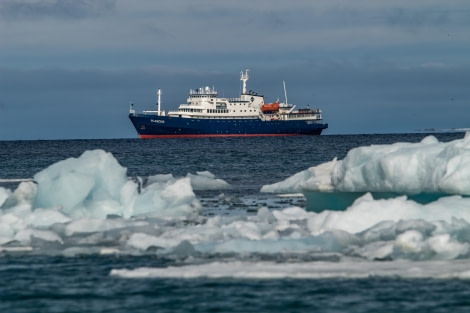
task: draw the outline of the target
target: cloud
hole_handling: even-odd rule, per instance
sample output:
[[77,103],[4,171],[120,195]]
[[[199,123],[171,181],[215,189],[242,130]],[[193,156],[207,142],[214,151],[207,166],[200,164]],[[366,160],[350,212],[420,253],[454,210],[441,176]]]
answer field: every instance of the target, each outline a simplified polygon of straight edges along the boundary
[[[264,54],[266,58],[304,53],[309,54],[327,53],[327,58],[335,52],[341,53],[343,58],[348,58],[349,49],[360,49],[366,53],[371,49],[381,48],[384,55],[392,55],[398,51],[429,43],[438,45],[447,44],[451,33],[453,43],[468,43],[469,6],[458,0],[451,0],[443,4],[437,1],[396,1],[390,2],[358,0],[353,2],[332,0],[306,1],[215,1],[149,0],[128,1],[54,0],[36,1],[3,0],[0,8],[2,16],[33,18],[8,19],[9,26],[0,19],[0,35],[5,56],[9,58],[7,64],[22,54],[27,61],[42,55],[53,55],[49,58],[60,62],[64,56],[71,55],[79,60],[88,54],[102,57],[99,61],[106,63],[102,56],[123,54],[123,63],[144,58],[145,54],[154,55],[154,60],[159,61],[166,54],[191,58],[195,55],[204,55],[217,57],[237,55]],[[78,18],[98,17],[82,23]],[[426,54],[433,54],[433,49],[422,50]],[[67,59],[64,63],[74,64]]]
[[48,18],[73,19],[80,19],[92,17],[97,17],[107,13],[115,8],[115,0],[101,0],[97,1],[91,0],[35,0],[31,1],[23,0],[3,0],[0,6],[0,16],[10,20],[15,20],[21,18],[33,19]]

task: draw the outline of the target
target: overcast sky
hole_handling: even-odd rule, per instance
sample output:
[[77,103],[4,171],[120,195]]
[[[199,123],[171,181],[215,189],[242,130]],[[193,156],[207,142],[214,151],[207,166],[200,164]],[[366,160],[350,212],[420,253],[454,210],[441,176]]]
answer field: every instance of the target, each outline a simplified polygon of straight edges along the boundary
[[221,96],[236,97],[240,92],[239,72],[247,68],[251,70],[247,87],[265,95],[267,102],[283,97],[282,80],[286,81],[289,102],[301,107],[307,104],[320,108],[329,127],[325,134],[344,134],[410,132],[423,129],[470,128],[470,0],[396,0],[392,1],[360,0],[250,1],[184,0],[0,0],[0,140],[47,139],[131,138],[138,137],[128,118],[129,102],[133,101],[136,110],[154,109],[156,89],[161,88],[163,109],[174,109],[186,100],[188,91],[206,85],[215,86]]

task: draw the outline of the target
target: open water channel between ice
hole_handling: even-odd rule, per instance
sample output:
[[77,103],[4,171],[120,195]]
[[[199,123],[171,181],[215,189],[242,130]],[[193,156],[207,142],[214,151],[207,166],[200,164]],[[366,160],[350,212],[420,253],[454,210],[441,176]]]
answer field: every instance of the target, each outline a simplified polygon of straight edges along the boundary
[[[322,136],[312,137],[138,140],[0,141],[0,287],[2,311],[107,311],[145,310],[151,308],[201,311],[299,311],[322,308],[326,311],[373,311],[381,308],[409,310],[456,311],[469,309],[470,282],[470,137],[462,133],[432,134]],[[403,294],[403,290],[414,290],[414,296]],[[425,290],[436,295],[426,299]],[[266,298],[275,298],[277,302],[265,302]]]

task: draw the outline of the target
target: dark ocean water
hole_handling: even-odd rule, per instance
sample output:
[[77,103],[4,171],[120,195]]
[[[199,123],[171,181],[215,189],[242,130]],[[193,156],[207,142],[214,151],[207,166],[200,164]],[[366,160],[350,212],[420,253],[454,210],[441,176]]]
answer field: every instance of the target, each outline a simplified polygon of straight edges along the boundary
[[[0,251],[0,312],[390,312],[470,312],[470,281],[455,279],[411,279],[374,277],[355,279],[336,278],[322,279],[280,279],[192,278],[137,278],[127,279],[110,275],[112,269],[132,269],[144,267],[164,268],[177,264],[176,260],[149,255],[80,255],[68,257],[58,255],[19,253],[5,253]],[[132,177],[171,173],[176,177],[199,171],[208,171],[231,184],[233,188],[224,193],[240,200],[224,205],[212,200],[221,193],[210,191],[195,192],[203,205],[203,215],[253,215],[260,206],[270,203],[269,209],[273,210],[294,205],[303,206],[302,200],[283,201],[258,192],[263,185],[280,181],[309,167],[337,158],[342,159],[352,147],[375,144],[387,144],[401,141],[418,142],[427,134],[390,134],[386,135],[361,135],[305,137],[141,140],[137,139],[107,140],[0,141],[0,187],[14,190],[20,179],[32,178],[35,173],[58,161],[71,157],[79,157],[85,150],[102,149],[112,153],[122,166],[126,167],[128,176]],[[434,134],[441,142],[463,138],[461,133]]]

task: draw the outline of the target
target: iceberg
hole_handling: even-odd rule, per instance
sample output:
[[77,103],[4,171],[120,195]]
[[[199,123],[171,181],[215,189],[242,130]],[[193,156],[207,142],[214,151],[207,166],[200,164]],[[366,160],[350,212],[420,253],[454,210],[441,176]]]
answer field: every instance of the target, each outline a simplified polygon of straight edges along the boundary
[[332,210],[343,210],[353,204],[355,200],[369,192],[377,199],[390,198],[405,195],[410,199],[424,204],[434,201],[444,196],[455,195],[470,196],[470,136],[468,132],[464,138],[448,142],[440,142],[433,136],[428,136],[418,143],[408,143],[402,142],[386,145],[374,145],[355,148],[349,151],[343,160],[334,160],[310,168],[294,175],[283,181],[262,187],[260,192],[283,193],[290,193],[301,192],[306,196],[308,209],[313,211]]
[[201,207],[192,190],[189,179],[170,179],[146,185],[139,193],[139,185],[126,177],[127,170],[120,165],[111,153],[100,150],[85,151],[79,158],[70,158],[56,163],[36,174],[33,179],[37,184],[37,191],[34,196],[33,209],[59,207],[60,211],[72,217],[91,217],[103,219],[110,215],[115,215],[127,218],[133,216],[143,215],[162,216],[181,216],[200,211]]
[[[54,164],[34,175],[34,181],[22,181],[14,192],[0,187],[0,245],[12,242],[29,243],[32,237],[47,241],[63,242],[60,236],[97,232],[126,227],[125,223],[108,218],[113,217],[128,219],[134,217],[172,218],[186,217],[193,214],[198,215],[202,208],[194,193],[190,183],[190,178],[172,179],[167,178],[143,187],[127,177],[127,170],[119,164],[112,154],[101,150],[85,151],[79,158],[69,158]],[[57,225],[67,225],[56,234],[49,229]]]

